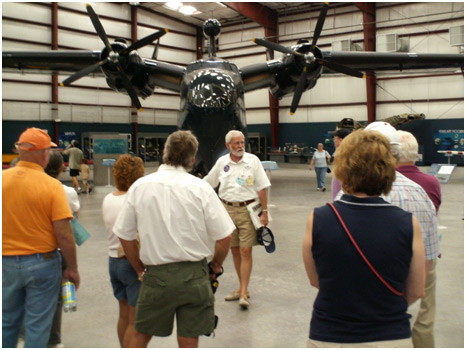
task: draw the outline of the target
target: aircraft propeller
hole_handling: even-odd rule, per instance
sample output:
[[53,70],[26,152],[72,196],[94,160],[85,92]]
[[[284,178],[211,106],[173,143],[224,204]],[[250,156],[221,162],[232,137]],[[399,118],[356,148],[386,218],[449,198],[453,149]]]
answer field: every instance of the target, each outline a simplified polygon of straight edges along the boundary
[[253,42],[264,47],[287,54],[291,54],[299,57],[304,57],[305,63],[303,70],[299,78],[293,97],[292,103],[290,109],[290,114],[293,115],[297,108],[301,97],[306,87],[307,76],[313,62],[316,62],[326,67],[331,70],[358,78],[365,78],[364,74],[348,67],[322,59],[318,57],[318,49],[316,45],[321,33],[325,20],[328,8],[328,4],[326,1],[321,11],[315,28],[310,52],[304,53],[299,52],[287,47],[266,40],[254,38]]
[[88,14],[98,35],[105,45],[108,51],[108,56],[104,59],[77,72],[60,83],[60,86],[66,86],[79,79],[89,74],[105,64],[109,63],[115,67],[119,73],[119,74],[124,86],[134,105],[139,111],[142,111],[142,107],[138,97],[130,80],[124,72],[119,60],[120,57],[128,56],[129,53],[151,43],[168,32],[168,29],[163,29],[145,37],[133,43],[133,44],[119,52],[113,48],[109,41],[106,33],[97,15],[89,3],[86,6]]

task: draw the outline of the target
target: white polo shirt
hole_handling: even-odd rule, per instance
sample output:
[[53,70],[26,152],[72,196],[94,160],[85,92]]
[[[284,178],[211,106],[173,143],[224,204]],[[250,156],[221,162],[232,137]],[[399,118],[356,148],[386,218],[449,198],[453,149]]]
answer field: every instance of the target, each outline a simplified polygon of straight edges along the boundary
[[145,265],[156,265],[187,261],[199,261],[205,258],[210,262],[213,257],[215,241],[225,238],[233,232],[235,227],[224,207],[211,187],[202,180],[187,173],[184,168],[165,165],[161,165],[157,172],[139,179],[130,187],[127,197],[113,228],[113,232],[119,237],[126,240],[135,240],[138,231],[141,243],[140,258]]
[[219,158],[214,166],[209,173],[204,179],[214,188],[220,184],[219,191],[219,197],[225,201],[234,202],[240,202],[258,198],[258,192],[265,188],[272,186],[258,157],[249,153],[245,152],[241,160],[237,164],[232,160],[229,153]]

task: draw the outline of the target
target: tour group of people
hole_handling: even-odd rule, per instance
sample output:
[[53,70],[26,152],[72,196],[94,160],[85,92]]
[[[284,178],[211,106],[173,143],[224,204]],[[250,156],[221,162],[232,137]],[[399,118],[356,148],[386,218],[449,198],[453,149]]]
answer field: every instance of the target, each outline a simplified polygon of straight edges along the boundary
[[[251,304],[248,288],[252,270],[252,248],[258,244],[256,230],[247,207],[253,202],[261,206],[260,225],[269,225],[266,190],[271,184],[258,158],[245,151],[245,138],[242,132],[232,129],[224,138],[229,153],[219,158],[208,174],[202,179],[189,174],[195,162],[199,142],[191,131],[176,131],[169,136],[165,144],[162,163],[156,172],[145,176],[142,159],[126,154],[119,157],[112,169],[116,190],[105,197],[102,206],[103,217],[108,236],[109,276],[114,295],[120,305],[117,332],[121,347],[146,347],[153,336],[170,336],[176,319],[177,342],[180,347],[198,347],[200,335],[211,335],[216,326],[212,282],[221,275],[223,262],[231,250],[239,286],[224,298],[247,311]],[[363,130],[338,129],[332,134],[336,149],[332,174],[332,203],[312,210],[308,217],[302,244],[303,263],[311,285],[319,289],[311,315],[307,347],[434,347],[433,329],[435,306],[435,261],[440,254],[436,218],[441,199],[440,186],[436,178],[423,173],[415,166],[418,144],[412,134],[396,130],[385,122],[373,122]],[[16,347],[21,327],[24,327],[24,347],[47,347],[57,306],[57,296],[62,279],[74,282],[77,290],[80,283],[76,254],[76,247],[70,222],[76,209],[71,209],[64,188],[58,179],[60,171],[48,175],[44,170],[52,159],[51,148],[56,146],[45,131],[31,127],[22,133],[17,143],[20,160],[16,166],[2,173],[3,216],[2,271],[2,339],[4,347]],[[325,191],[325,177],[330,156],[320,143],[309,169],[315,168],[318,179],[318,190]],[[421,307],[413,328],[409,321],[408,306],[421,298]]]

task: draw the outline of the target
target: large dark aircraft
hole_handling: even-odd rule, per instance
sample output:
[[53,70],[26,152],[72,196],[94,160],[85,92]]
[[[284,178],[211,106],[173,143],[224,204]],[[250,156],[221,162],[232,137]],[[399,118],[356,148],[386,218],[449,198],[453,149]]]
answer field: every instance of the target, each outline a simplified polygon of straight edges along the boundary
[[283,58],[238,68],[235,64],[216,57],[215,39],[220,35],[221,24],[215,19],[206,20],[203,27],[204,34],[209,40],[208,58],[189,63],[186,68],[139,56],[136,50],[157,40],[169,30],[161,30],[129,45],[120,39],[110,43],[98,16],[88,3],[87,11],[97,33],[105,45],[101,51],[3,51],[3,69],[36,70],[75,72],[60,85],[65,86],[89,74],[103,73],[109,86],[117,92],[128,94],[137,109],[141,109],[140,96],[144,99],[152,95],[156,86],[179,93],[181,98],[178,127],[193,131],[200,143],[196,164],[198,174],[206,173],[220,156],[226,153],[224,137],[230,129],[239,129],[247,136],[244,97],[246,92],[268,87],[272,94],[279,98],[292,94],[291,114],[295,113],[303,92],[313,88],[323,74],[336,72],[360,78],[365,75],[361,72],[372,71],[426,69],[452,67],[463,67],[464,54],[437,54],[357,52],[336,52],[322,51],[316,46],[325,20],[328,4],[324,4],[315,28],[312,41],[300,40],[297,45],[288,48],[275,43],[260,39],[252,40],[257,44],[285,54]]

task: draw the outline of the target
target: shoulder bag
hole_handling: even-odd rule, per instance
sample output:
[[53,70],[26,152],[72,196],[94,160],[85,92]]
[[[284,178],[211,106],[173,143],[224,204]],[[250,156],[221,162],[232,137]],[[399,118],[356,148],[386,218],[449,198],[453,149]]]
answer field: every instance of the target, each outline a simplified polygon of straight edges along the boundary
[[369,267],[372,271],[385,286],[392,292],[396,295],[399,296],[403,296],[403,293],[398,291],[389,284],[375,269],[363,253],[346,226],[338,211],[332,203],[327,203],[333,210],[335,213],[345,231],[358,252]]

